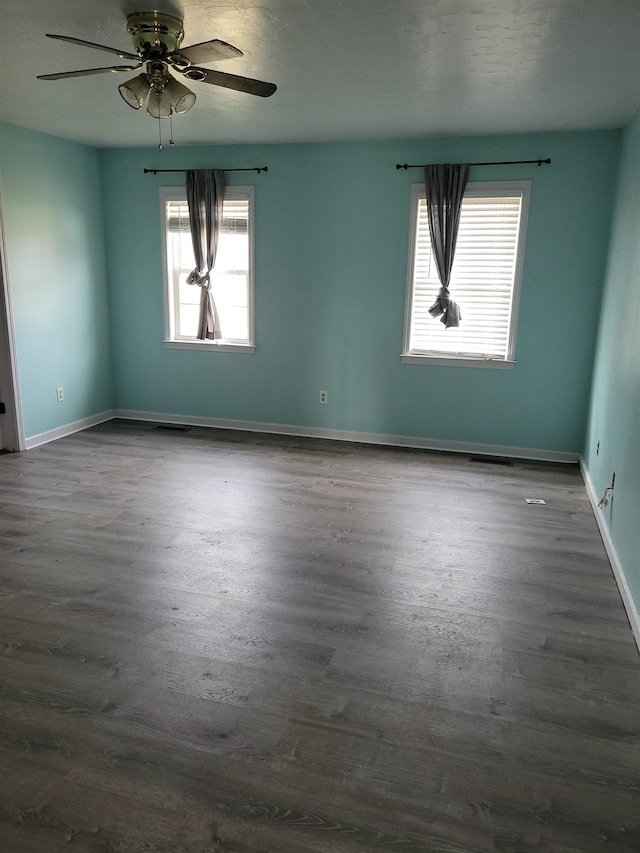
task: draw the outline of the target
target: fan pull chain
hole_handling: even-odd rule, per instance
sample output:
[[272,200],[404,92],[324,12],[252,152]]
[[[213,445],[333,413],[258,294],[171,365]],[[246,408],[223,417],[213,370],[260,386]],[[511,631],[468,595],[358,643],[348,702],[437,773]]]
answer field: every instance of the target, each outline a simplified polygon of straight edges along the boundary
[[173,114],[173,110],[171,107],[169,115],[170,123],[170,136],[169,145],[172,146],[175,144],[173,138],[173,129],[172,120]]
[[162,151],[163,147],[162,142],[162,137],[161,120],[159,116],[158,118],[159,142],[158,147],[158,151]]

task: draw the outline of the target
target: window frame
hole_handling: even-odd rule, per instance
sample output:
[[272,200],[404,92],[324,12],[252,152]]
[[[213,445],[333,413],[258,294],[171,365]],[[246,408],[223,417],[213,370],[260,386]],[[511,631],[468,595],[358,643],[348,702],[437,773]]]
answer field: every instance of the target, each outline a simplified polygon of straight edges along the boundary
[[170,201],[186,201],[186,191],[184,186],[160,187],[160,210],[162,245],[164,318],[164,337],[163,342],[166,348],[175,349],[204,350],[212,352],[243,353],[254,353],[256,349],[255,338],[255,286],[254,263],[254,227],[255,189],[253,185],[234,186],[225,186],[224,198],[229,201],[248,199],[248,296],[247,317],[249,337],[248,343],[176,338],[175,333],[176,290],[169,276],[168,259],[166,203]]
[[[411,353],[410,348],[414,275],[416,256],[416,248],[419,200],[427,197],[424,183],[411,184],[410,223],[403,342],[401,361],[406,364],[427,364],[445,366],[502,369],[512,369],[515,365],[516,338],[529,211],[532,181],[528,180],[508,180],[504,181],[470,181],[465,188],[465,197],[483,198],[486,194],[498,196],[515,191],[521,193],[520,219],[515,264],[510,317],[507,341],[507,352],[504,358],[493,356],[458,356],[451,354],[431,352],[425,354]],[[455,301],[455,289],[451,295]]]

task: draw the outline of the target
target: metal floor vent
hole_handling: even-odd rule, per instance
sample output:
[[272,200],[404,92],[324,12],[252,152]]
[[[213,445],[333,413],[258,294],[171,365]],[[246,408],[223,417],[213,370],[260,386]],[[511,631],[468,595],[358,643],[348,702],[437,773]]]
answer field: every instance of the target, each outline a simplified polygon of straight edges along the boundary
[[161,424],[154,427],[155,430],[171,431],[184,432],[190,431],[191,427],[187,426],[179,425],[165,424]]
[[505,457],[491,456],[469,456],[469,461],[473,462],[495,464],[493,465],[513,466],[513,460],[509,458]]

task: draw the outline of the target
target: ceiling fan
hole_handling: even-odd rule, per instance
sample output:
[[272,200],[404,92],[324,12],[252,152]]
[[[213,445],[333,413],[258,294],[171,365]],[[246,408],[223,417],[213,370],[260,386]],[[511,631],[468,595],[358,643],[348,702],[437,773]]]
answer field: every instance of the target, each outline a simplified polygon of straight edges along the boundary
[[197,63],[205,63],[243,56],[242,51],[226,42],[216,39],[181,48],[184,35],[183,22],[174,16],[153,11],[132,14],[127,17],[127,30],[132,39],[135,53],[105,46],[69,36],[46,34],[48,38],[56,39],[107,52],[136,63],[50,74],[38,75],[38,79],[56,80],[110,72],[126,72],[138,70],[146,63],[146,71],[117,87],[129,107],[140,110],[148,96],[147,111],[153,118],[161,119],[189,111],[196,101],[196,95],[169,73],[169,69],[182,75],[188,80],[207,83],[262,97],[270,97],[276,90],[275,84],[200,67]]

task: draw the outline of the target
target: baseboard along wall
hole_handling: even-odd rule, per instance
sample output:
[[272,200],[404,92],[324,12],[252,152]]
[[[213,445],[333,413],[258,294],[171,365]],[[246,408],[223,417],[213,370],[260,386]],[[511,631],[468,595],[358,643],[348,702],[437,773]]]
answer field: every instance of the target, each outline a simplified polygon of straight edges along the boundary
[[578,453],[477,443],[471,443],[398,435],[373,433],[284,424],[179,415],[164,413],[117,409],[114,414],[116,418],[222,429],[227,429],[333,440],[460,453],[473,455],[477,454],[563,463],[577,463],[579,459]]
[[603,542],[632,630],[637,645],[640,652],[640,614],[636,606],[628,583],[609,530],[602,512],[598,507],[599,500],[585,462],[581,455],[579,460],[580,468],[585,484],[587,492]]
[[25,438],[24,444],[26,451],[58,439],[111,420],[115,417],[115,411],[111,409],[96,414],[29,437]]

